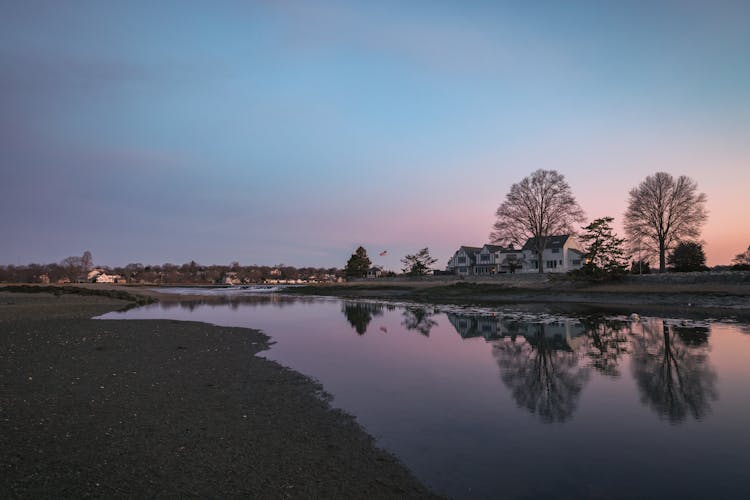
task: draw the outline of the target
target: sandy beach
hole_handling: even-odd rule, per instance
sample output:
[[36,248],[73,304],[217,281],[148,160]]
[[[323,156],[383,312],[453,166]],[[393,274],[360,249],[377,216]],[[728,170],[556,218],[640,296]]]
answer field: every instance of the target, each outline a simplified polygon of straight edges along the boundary
[[379,449],[352,417],[331,408],[321,387],[310,379],[256,355],[268,347],[268,338],[260,332],[248,329],[216,327],[200,323],[165,321],[104,321],[89,318],[129,305],[126,301],[97,296],[12,293],[0,291],[0,475],[0,498],[159,497],[246,497],[279,498],[428,497],[433,496],[394,457]]

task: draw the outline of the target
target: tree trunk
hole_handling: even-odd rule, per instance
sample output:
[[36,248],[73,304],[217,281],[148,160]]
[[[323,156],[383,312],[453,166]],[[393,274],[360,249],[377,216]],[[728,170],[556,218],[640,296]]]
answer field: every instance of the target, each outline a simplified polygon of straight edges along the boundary
[[540,253],[540,251],[537,251],[538,261],[538,272],[539,274],[543,274],[544,273],[543,266],[542,258],[543,256],[543,249]]
[[659,244],[659,273],[665,273],[666,269],[665,243],[663,239],[660,239]]

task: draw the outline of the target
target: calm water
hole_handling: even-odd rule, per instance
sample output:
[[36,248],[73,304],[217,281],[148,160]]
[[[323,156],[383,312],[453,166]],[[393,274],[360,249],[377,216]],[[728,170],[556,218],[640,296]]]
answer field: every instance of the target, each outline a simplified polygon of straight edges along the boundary
[[267,294],[261,297],[227,298],[223,303],[194,301],[161,303],[103,316],[108,319],[180,319],[263,329],[276,343],[263,355],[319,380],[334,397],[333,404],[354,415],[381,446],[398,456],[417,476],[440,493],[458,497],[569,497],[634,498],[653,497],[750,498],[750,325],[734,323],[669,320],[650,317],[631,322],[627,318],[584,315],[565,317],[496,310],[419,306]]

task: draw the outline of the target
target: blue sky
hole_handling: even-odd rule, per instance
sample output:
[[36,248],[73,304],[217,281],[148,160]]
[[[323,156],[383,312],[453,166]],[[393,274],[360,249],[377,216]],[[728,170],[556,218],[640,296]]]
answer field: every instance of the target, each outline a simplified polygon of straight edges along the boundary
[[183,262],[224,263],[342,266],[356,246],[363,243],[373,255],[387,248],[389,255],[377,262],[396,270],[401,256],[428,245],[443,264],[458,245],[486,243],[497,207],[511,184],[538,168],[556,169],[565,174],[589,218],[623,214],[629,189],[657,170],[692,176],[708,195],[711,218],[703,234],[710,263],[724,263],[750,244],[750,221],[742,215],[750,178],[750,8],[749,2],[275,2],[23,2],[4,2],[0,28],[0,162],[1,263],[49,262],[90,249],[99,264]]

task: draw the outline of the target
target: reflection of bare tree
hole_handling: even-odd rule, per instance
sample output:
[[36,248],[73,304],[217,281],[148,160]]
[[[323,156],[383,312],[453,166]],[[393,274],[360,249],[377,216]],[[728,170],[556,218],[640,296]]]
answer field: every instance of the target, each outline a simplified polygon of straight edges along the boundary
[[587,350],[587,356],[591,359],[592,367],[604,375],[616,377],[620,376],[619,363],[622,355],[628,353],[627,322],[602,318],[585,318],[580,320],[586,331],[587,340],[586,344]]
[[702,332],[687,332],[684,327],[671,331],[666,322],[643,323],[643,335],[633,335],[632,369],[641,393],[642,401],[656,411],[660,417],[668,419],[672,423],[681,422],[689,415],[696,419],[700,419],[710,411],[712,402],[718,397],[715,387],[716,375],[708,362],[708,350],[707,343],[700,340],[709,333],[704,327]]
[[580,394],[589,374],[588,368],[579,366],[577,354],[568,344],[565,336],[542,324],[527,324],[523,341],[519,338],[514,340],[508,339],[494,343],[493,352],[501,371],[501,378],[511,391],[513,397],[518,405],[541,417],[544,422],[563,422],[570,418],[574,413]]
[[408,330],[413,330],[417,331],[423,335],[428,336],[432,328],[438,324],[437,322],[431,319],[435,312],[430,312],[426,308],[414,306],[406,307],[403,312],[403,318],[402,325]]
[[383,306],[379,304],[355,302],[344,302],[342,305],[342,311],[350,324],[360,336],[365,334],[368,326],[374,316],[379,316],[383,314]]

